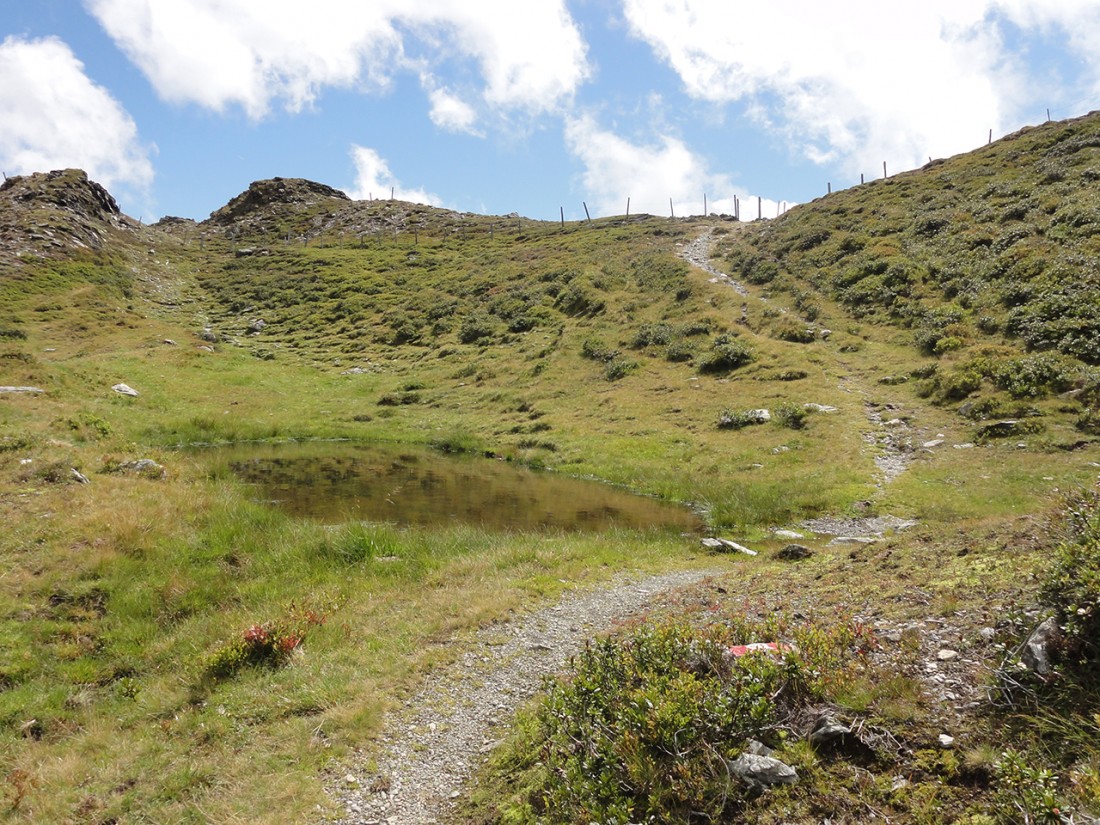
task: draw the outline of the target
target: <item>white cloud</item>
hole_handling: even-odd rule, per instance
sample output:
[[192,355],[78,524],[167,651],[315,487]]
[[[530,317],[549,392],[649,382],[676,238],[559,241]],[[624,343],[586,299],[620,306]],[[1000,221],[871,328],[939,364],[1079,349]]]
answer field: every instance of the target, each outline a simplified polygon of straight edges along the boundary
[[[85,0],[87,7],[123,51],[144,72],[163,99],[221,110],[237,104],[253,119],[263,117],[276,102],[293,112],[313,103],[324,86],[384,89],[396,73],[458,61],[473,61],[481,78],[480,98],[491,108],[549,111],[559,107],[588,75],[585,45],[562,0],[480,0],[476,4],[461,0],[313,0],[305,7],[297,0],[172,0]],[[448,129],[456,116],[470,120],[472,108],[456,114],[452,108]],[[407,56],[406,49],[424,53],[415,60]]]
[[436,126],[447,131],[478,135],[475,125],[477,117],[475,110],[460,98],[444,89],[434,88],[429,91],[429,100],[431,105],[430,118]]
[[[675,136],[662,135],[651,145],[635,144],[609,131],[601,129],[592,117],[586,115],[570,120],[565,127],[568,150],[582,162],[584,169],[581,178],[586,198],[591,197],[590,210],[599,215],[624,214],[629,197],[631,214],[646,212],[657,215],[698,215],[703,213],[706,194],[706,212],[735,214],[735,197],[740,200],[740,216],[746,220],[758,217],[757,199],[733,184],[727,176],[710,171],[703,160]],[[765,218],[777,215],[777,202],[761,198],[760,210]]]
[[83,168],[89,176],[109,189],[119,185],[133,189],[138,196],[146,197],[153,178],[153,169],[145,149],[139,142],[136,124],[124,109],[105,89],[89,80],[82,64],[63,41],[55,38],[32,40],[8,37],[0,45],[0,164],[7,173],[21,174],[70,167]]
[[[997,135],[1021,125],[1022,105],[1035,107],[1036,91],[1030,87],[1025,65],[1008,51],[1000,22],[1006,19],[1022,27],[1032,22],[1066,28],[1082,58],[1100,66],[1100,15],[1094,2],[1068,0],[1064,5],[1031,0],[926,0],[921,4],[891,5],[888,14],[876,0],[850,0],[841,6],[816,0],[796,0],[780,4],[735,4],[722,0],[624,0],[624,11],[632,31],[678,74],[690,96],[720,104],[744,102],[755,119],[786,138],[802,155],[816,162],[834,162],[851,172],[874,169],[885,159],[893,169],[914,166],[932,158],[972,149],[984,142],[990,128]],[[1037,110],[1028,112],[1031,123],[1039,119]]]
[[391,171],[386,161],[373,149],[353,144],[350,153],[356,169],[356,183],[347,191],[350,197],[357,200],[378,199],[388,199],[392,190],[394,199],[436,206],[440,206],[442,202],[438,196],[421,189],[408,189],[403,187]]

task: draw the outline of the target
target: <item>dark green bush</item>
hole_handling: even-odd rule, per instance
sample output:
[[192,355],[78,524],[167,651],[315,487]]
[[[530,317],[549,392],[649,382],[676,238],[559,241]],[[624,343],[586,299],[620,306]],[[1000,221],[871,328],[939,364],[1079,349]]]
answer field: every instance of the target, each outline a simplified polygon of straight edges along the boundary
[[[779,746],[796,709],[824,699],[830,687],[843,683],[857,637],[850,627],[790,626],[779,620],[755,622],[733,615],[703,629],[671,621],[644,625],[626,637],[594,640],[574,660],[571,676],[553,683],[535,711],[528,744],[513,755],[521,771],[539,762],[539,786],[528,789],[529,810],[536,815],[549,814],[555,822],[642,822],[679,823],[736,820],[737,811],[749,791],[731,776],[726,763],[741,754],[751,736]],[[786,653],[731,655],[730,646],[762,641],[792,642]]]
[[752,362],[756,358],[751,345],[728,333],[719,336],[713,341],[710,353],[703,357],[699,364],[700,371],[704,373],[714,373],[731,371]]
[[606,363],[611,362],[619,356],[621,351],[617,348],[610,347],[598,339],[592,338],[587,338],[582,344],[581,355],[588,359]]
[[1100,484],[1092,489],[1071,495],[1064,503],[1061,513],[1063,540],[1055,551],[1054,563],[1044,580],[1042,594],[1045,603],[1053,609],[1066,638],[1062,659],[1065,665],[1074,670],[1094,671],[1100,663]]
[[791,402],[786,402],[778,405],[773,413],[775,422],[782,426],[792,429],[801,429],[805,427],[807,418],[809,414],[809,410],[802,406]]
[[637,362],[620,358],[616,358],[607,362],[604,368],[604,378],[609,381],[615,381],[620,379],[637,369]]

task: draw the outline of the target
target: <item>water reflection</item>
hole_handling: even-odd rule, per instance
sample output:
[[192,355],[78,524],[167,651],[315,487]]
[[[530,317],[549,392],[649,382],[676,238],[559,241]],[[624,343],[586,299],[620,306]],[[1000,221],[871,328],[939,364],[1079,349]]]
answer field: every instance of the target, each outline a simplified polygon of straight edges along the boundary
[[632,494],[598,483],[573,479],[487,459],[444,455],[434,451],[375,444],[308,443],[271,445],[241,445],[213,451],[212,460],[256,488],[256,499],[273,502],[293,515],[334,523],[355,520],[411,525],[473,524],[489,529],[527,531],[537,530],[596,531],[612,528],[698,530],[703,524],[690,510]]

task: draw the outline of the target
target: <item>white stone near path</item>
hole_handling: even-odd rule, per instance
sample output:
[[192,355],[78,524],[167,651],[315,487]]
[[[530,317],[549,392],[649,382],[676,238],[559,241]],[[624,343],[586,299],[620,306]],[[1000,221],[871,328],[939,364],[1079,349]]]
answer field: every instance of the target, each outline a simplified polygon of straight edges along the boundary
[[43,389],[30,386],[0,386],[0,393],[19,393],[40,394],[46,392]]
[[120,383],[112,386],[112,388],[116,393],[134,397],[139,396],[138,392],[124,383]]

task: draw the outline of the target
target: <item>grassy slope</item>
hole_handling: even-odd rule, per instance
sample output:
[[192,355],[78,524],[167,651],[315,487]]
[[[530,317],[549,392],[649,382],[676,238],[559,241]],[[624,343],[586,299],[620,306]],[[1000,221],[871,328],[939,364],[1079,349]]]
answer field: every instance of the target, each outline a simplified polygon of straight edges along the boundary
[[[0,301],[11,310],[0,345],[3,384],[36,384],[44,396],[0,396],[0,509],[3,515],[4,664],[0,708],[12,819],[302,819],[321,798],[315,776],[331,755],[366,743],[381,710],[423,668],[447,652],[425,644],[561,590],[561,581],[598,578],[615,569],[689,564],[695,548],[682,539],[655,537],[501,537],[472,532],[333,531],[295,523],[245,502],[231,480],[207,478],[203,466],[165,448],[179,442],[310,436],[436,441],[595,477],[709,508],[712,522],[761,540],[765,528],[810,515],[871,509],[925,519],[932,534],[1040,510],[1055,486],[1073,486],[1094,475],[1095,446],[1068,453],[1057,446],[1080,440],[1081,402],[1027,398],[1044,416],[1044,431],[973,449],[924,453],[897,482],[877,487],[864,404],[895,405],[922,436],[972,441],[977,425],[918,384],[879,383],[886,377],[954,368],[987,342],[969,309],[950,331],[963,346],[923,355],[904,319],[885,309],[854,318],[843,297],[806,268],[820,265],[762,245],[824,217],[826,206],[925,181],[937,193],[943,181],[914,176],[835,195],[760,228],[721,225],[728,261],[743,269],[745,237],[753,255],[772,255],[791,273],[755,286],[748,300],[681,263],[673,253],[707,225],[702,221],[610,220],[567,226],[455,215],[382,202],[342,208],[340,220],[324,222],[324,204],[293,210],[229,233],[208,225],[116,232],[107,251],[7,268],[0,277]],[[292,603],[329,614],[325,626],[310,628],[302,657],[289,669],[248,671],[213,687],[201,677],[206,656],[251,623],[288,618]],[[804,430],[769,424],[732,432],[715,427],[721,411],[777,406],[783,402],[832,404],[838,412],[811,415]],[[727,331],[754,348],[755,361],[728,374],[699,372],[715,336]],[[150,456],[169,467],[163,481],[105,473],[116,461]],[[826,341],[788,341],[800,311],[834,332]],[[634,344],[658,323],[691,361],[669,361],[666,343]],[[401,564],[348,563],[365,546],[391,548]],[[975,585],[985,593],[1008,587],[1013,575],[999,562]],[[922,250],[974,231],[972,214]],[[850,206],[847,232],[879,233]],[[197,347],[207,324],[222,338],[211,353]],[[1012,359],[1027,353],[998,332],[995,341]],[[1006,404],[1006,393],[985,380],[978,391]],[[109,391],[120,380],[142,393],[130,399]],[[71,466],[93,479],[90,486],[67,483]],[[981,155],[947,164],[995,166]],[[821,589],[821,598],[836,604],[846,595]],[[806,373],[799,381],[776,380],[793,369]],[[608,381],[609,364],[621,364],[622,377]],[[619,350],[609,362],[584,355]],[[954,594],[955,578],[933,591]]]

